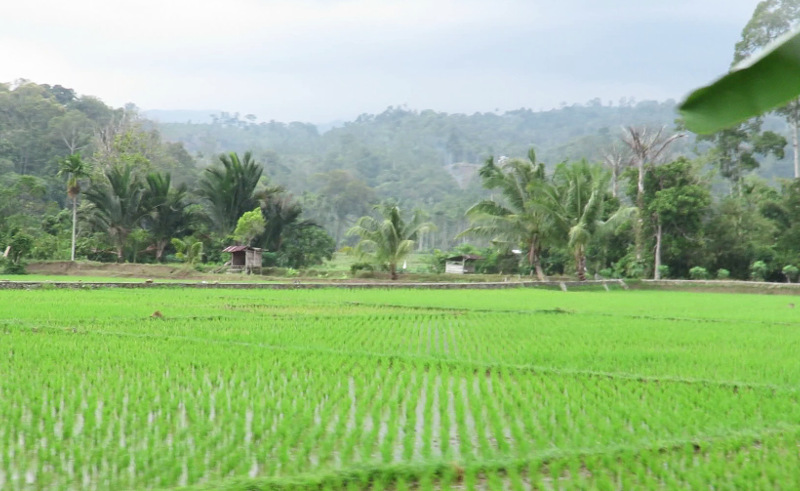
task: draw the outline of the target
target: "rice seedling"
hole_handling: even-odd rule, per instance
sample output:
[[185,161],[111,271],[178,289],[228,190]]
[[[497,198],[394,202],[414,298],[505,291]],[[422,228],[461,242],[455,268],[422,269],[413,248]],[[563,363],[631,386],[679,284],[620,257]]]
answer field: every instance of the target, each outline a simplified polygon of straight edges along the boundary
[[800,346],[800,321],[781,296],[622,291],[611,292],[354,290],[274,291],[242,290],[65,290],[0,291],[0,489],[111,489],[130,488],[209,489],[289,488],[344,489],[433,489],[460,485],[469,489],[734,487],[751,489],[799,486],[797,441],[800,437],[800,367],[794,362]]

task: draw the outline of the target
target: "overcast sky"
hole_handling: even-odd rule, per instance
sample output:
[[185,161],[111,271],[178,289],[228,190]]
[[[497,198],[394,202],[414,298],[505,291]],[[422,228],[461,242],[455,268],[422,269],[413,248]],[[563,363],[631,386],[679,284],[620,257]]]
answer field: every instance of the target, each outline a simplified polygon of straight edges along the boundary
[[211,109],[254,114],[261,120],[327,122],[382,111],[389,105],[467,113],[524,108],[547,109],[600,97],[604,104],[626,97],[660,100],[679,99],[696,86],[708,83],[728,69],[735,44],[759,0],[165,0],[20,0],[4,5],[0,25],[0,83],[23,78],[39,83],[60,84],[118,107],[130,101],[143,109]]

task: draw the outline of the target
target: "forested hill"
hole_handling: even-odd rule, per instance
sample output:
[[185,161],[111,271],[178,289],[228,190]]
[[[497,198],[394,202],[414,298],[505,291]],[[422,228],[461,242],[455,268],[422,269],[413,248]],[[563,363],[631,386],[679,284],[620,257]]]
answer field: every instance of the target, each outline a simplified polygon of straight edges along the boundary
[[418,111],[391,107],[377,115],[366,114],[323,133],[309,123],[255,123],[252,119],[224,113],[214,116],[212,123],[158,123],[165,140],[182,142],[190,153],[199,156],[200,163],[210,163],[220,152],[253,150],[275,180],[283,183],[295,192],[308,191],[313,175],[339,169],[347,170],[376,190],[380,196],[413,201],[437,196],[460,184],[467,185],[470,166],[481,163],[490,155],[523,156],[531,148],[535,148],[540,159],[549,163],[575,159],[601,160],[603,151],[617,141],[622,125],[672,126],[675,119],[675,101],[660,102],[648,101],[604,106],[597,100],[583,105],[572,105],[553,110],[536,112],[527,108],[503,113],[448,114],[429,110]]

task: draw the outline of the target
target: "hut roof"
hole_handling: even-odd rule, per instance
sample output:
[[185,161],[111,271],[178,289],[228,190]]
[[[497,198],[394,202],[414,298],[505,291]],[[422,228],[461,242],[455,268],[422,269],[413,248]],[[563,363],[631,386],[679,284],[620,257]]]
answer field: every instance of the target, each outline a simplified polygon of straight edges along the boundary
[[249,250],[257,251],[261,251],[262,249],[249,246],[239,245],[235,246],[229,246],[225,248],[222,252],[230,252],[228,253],[239,252]]
[[462,255],[452,256],[447,258],[448,261],[453,261],[472,260],[476,260],[483,259],[483,257],[478,255],[470,254],[464,254]]

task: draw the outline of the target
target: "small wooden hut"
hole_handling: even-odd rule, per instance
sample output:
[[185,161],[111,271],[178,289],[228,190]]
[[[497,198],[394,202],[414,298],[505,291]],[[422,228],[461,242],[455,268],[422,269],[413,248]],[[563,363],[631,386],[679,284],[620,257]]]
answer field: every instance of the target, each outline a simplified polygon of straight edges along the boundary
[[235,273],[239,273],[244,272],[248,274],[252,274],[256,268],[261,272],[262,262],[262,249],[249,246],[238,245],[226,247],[223,252],[231,253],[232,258],[229,265],[228,272]]
[[470,254],[465,254],[447,258],[445,265],[445,273],[460,274],[475,273],[475,262],[483,257]]

